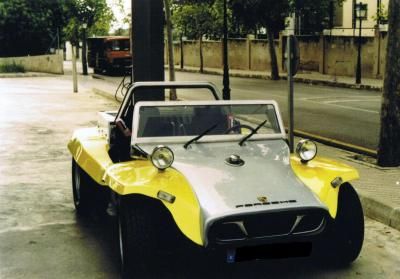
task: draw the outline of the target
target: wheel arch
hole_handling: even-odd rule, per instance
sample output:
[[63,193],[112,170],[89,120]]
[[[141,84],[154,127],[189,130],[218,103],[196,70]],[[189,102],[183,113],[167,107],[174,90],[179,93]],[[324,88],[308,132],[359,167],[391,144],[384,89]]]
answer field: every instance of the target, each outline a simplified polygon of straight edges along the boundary
[[[317,157],[307,163],[302,163],[298,156],[292,155],[290,161],[292,169],[296,175],[308,188],[315,193],[322,203],[323,203],[328,207],[329,213],[332,218],[335,218],[337,213],[339,192],[341,187],[346,187],[346,183],[350,186],[349,182],[359,178],[358,171],[354,168],[345,164],[329,159],[321,157]],[[333,185],[335,179],[338,179],[338,185]]]
[[[161,205],[163,210],[167,210],[175,224],[184,235],[193,242],[201,246],[203,245],[202,220],[200,207],[195,194],[184,176],[176,170],[172,168],[162,171],[157,170],[149,161],[145,160],[144,161],[137,160],[133,161],[116,164],[107,169],[104,180],[111,190],[117,194],[121,200],[128,201],[132,201],[147,202],[157,208]],[[159,195],[160,191],[168,194],[174,197],[173,201],[168,201],[164,199]]]

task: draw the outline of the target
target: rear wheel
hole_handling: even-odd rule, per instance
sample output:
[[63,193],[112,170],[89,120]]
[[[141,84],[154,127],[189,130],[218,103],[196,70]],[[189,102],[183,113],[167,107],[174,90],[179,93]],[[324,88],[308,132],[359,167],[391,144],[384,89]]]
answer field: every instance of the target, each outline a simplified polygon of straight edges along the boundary
[[79,215],[97,217],[105,214],[108,203],[109,198],[109,194],[106,188],[97,184],[76,162],[73,158],[72,160],[72,188],[74,204],[77,212]]
[[83,170],[79,166],[73,158],[72,163],[72,184],[73,198],[75,207],[78,214],[83,215],[87,215],[89,211],[90,207],[90,191],[87,179],[85,174]]
[[362,248],[364,237],[364,216],[360,200],[354,188],[350,184],[346,183],[341,186],[339,194],[337,215],[330,231],[330,237],[324,241],[329,241],[329,248],[326,252],[333,263],[341,265],[353,262],[359,255]]

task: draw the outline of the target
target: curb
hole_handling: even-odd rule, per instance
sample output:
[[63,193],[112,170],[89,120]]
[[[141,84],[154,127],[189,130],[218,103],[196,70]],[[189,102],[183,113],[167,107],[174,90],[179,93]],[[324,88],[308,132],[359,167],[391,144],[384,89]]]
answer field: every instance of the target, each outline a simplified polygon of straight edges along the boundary
[[47,73],[29,72],[27,73],[2,73],[0,74],[0,78],[23,78],[40,77],[55,77],[59,76],[59,75]]
[[365,215],[372,219],[379,221],[379,222],[396,229],[400,231],[400,207],[396,208],[393,208],[375,199],[374,199],[360,191],[357,190],[362,204],[363,210]]
[[121,103],[121,101],[120,100],[116,100],[113,94],[110,94],[109,92],[93,87],[92,88],[92,92],[105,98],[116,102]]
[[[333,87],[345,88],[362,90],[366,90],[380,92],[383,90],[383,86],[376,86],[372,85],[360,84],[360,85],[334,81],[313,79],[301,77],[294,77],[294,81],[299,83],[303,83],[313,85],[321,85]],[[241,73],[229,72],[231,77],[251,78],[260,79],[271,80],[270,76],[265,74],[251,73]],[[216,70],[204,69],[202,74],[218,75],[222,75],[222,72],[220,70]],[[196,69],[179,68],[175,68],[175,71],[181,72],[196,73],[200,73],[200,71]],[[287,80],[287,76],[281,76],[281,80]]]
[[333,147],[353,152],[369,156],[376,158],[377,156],[377,151],[367,148],[347,143],[337,140],[321,136],[306,132],[298,130],[294,130],[294,135],[299,137],[306,138],[310,139],[323,144]]

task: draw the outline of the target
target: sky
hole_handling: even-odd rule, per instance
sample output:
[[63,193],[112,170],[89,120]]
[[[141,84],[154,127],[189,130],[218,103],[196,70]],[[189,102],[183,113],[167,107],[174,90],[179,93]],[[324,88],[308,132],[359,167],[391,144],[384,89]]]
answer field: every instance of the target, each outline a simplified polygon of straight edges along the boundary
[[122,21],[125,16],[130,13],[131,5],[131,0],[122,0],[124,7],[124,11],[122,11],[116,3],[118,3],[118,0],[107,0],[108,5],[112,8],[116,19],[116,22],[113,24],[111,32],[119,28],[123,28],[126,29],[130,27],[128,25],[123,23]]

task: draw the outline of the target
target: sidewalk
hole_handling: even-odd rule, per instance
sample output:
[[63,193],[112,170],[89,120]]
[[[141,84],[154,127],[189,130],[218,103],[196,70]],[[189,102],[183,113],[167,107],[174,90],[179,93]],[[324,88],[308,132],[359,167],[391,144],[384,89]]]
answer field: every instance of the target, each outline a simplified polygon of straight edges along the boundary
[[[317,72],[300,72],[294,77],[294,81],[303,83],[312,84],[316,84],[336,87],[358,89],[371,90],[378,91],[382,91],[383,87],[383,79],[362,78],[360,85],[355,84],[355,78],[351,77],[341,76],[324,75]],[[270,73],[265,71],[259,71],[239,70],[229,69],[230,76],[237,77],[251,78],[266,79],[270,79]],[[186,66],[182,69],[177,66],[175,68],[176,71],[199,73],[199,67],[192,67]],[[211,74],[222,75],[223,73],[222,69],[214,68],[204,68],[203,73],[207,74]],[[281,79],[286,79],[287,77],[286,73],[280,73]]]
[[[400,230],[400,167],[396,168],[381,168],[375,165],[373,158],[365,156],[359,154],[318,143],[319,156],[329,157],[338,160],[354,167],[359,171],[360,179],[352,183],[360,195],[364,210],[365,215],[380,222]],[[94,93],[115,101],[115,91],[118,85],[117,83],[110,82],[103,80],[96,79],[92,88]],[[296,137],[297,142],[300,138]]]

